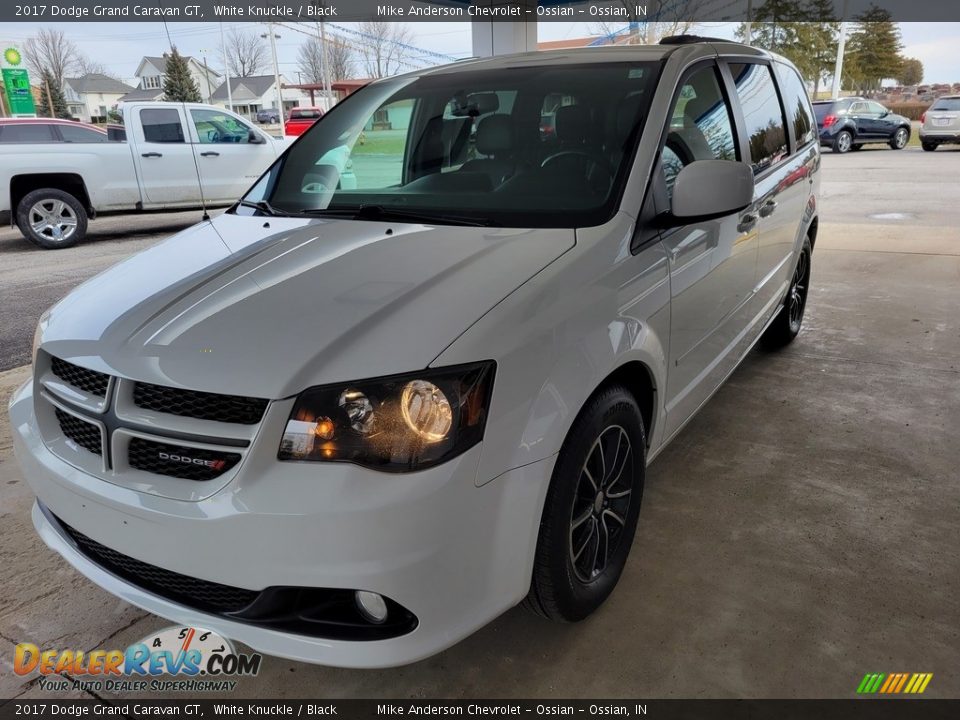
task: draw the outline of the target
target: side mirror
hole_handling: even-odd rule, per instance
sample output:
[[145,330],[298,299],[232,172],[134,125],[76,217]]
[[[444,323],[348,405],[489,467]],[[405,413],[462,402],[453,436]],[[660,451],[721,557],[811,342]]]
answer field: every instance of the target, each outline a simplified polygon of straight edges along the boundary
[[726,216],[741,211],[753,202],[754,190],[754,179],[751,167],[747,163],[725,160],[702,160],[693,162],[682,169],[676,178],[671,203],[671,215],[677,220],[682,220],[684,224]]
[[254,129],[250,129],[248,133],[248,144],[263,144],[267,141]]

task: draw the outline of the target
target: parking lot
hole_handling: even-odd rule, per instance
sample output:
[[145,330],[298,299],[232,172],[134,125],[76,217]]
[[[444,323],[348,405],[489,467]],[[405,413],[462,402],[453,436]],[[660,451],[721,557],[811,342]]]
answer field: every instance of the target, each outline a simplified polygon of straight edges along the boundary
[[[933,672],[926,697],[960,697],[960,441],[960,149],[890,151],[883,146],[841,156],[824,153],[820,233],[814,253],[812,285],[804,328],[797,342],[778,355],[755,352],[650,468],[636,540],[621,584],[602,610],[580,625],[554,625],[521,609],[513,609],[458,646],[410,667],[375,671],[337,670],[266,657],[259,677],[240,680],[237,697],[354,697],[851,697],[866,672]],[[29,641],[52,649],[120,649],[169,624],[103,592],[82,578],[37,540],[30,522],[31,493],[12,458],[5,412],[0,423],[0,632],[0,697],[46,696],[33,678],[22,683],[11,671],[13,644]],[[9,229],[0,230],[0,399],[26,378],[33,327],[43,309],[90,275],[200,219],[193,213],[96,219],[87,242],[65,251],[39,251]]]

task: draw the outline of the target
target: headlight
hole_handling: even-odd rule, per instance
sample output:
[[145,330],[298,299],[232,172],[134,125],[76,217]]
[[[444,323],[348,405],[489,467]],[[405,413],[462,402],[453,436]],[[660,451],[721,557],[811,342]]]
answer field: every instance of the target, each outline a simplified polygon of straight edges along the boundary
[[35,362],[37,354],[42,338],[44,332],[46,328],[50,313],[50,309],[44,311],[40,317],[34,333],[32,344],[31,362]]
[[403,472],[423,469],[446,461],[466,451],[482,439],[485,425],[495,369],[493,360],[480,363],[428,370],[403,375],[310,388],[299,395],[288,420],[278,453],[279,460],[303,461],[350,462],[387,472]]

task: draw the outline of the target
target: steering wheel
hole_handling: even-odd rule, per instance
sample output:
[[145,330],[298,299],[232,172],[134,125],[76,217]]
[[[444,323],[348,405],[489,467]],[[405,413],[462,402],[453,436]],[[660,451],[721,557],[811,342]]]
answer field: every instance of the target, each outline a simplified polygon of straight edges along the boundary
[[596,171],[601,169],[606,176],[604,192],[612,183],[615,176],[615,171],[611,163],[605,158],[599,154],[583,150],[563,150],[548,156],[541,164],[541,169],[546,169],[551,165],[566,161],[568,157],[583,167],[585,179],[592,184],[596,183]]

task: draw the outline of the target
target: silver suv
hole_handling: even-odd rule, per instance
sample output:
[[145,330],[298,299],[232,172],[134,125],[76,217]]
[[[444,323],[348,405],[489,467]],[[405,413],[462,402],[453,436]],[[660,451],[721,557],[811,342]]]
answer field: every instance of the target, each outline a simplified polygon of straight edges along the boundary
[[960,95],[947,95],[937,99],[921,118],[922,125],[919,133],[923,150],[928,151],[934,151],[940,144],[955,144],[960,143]]

